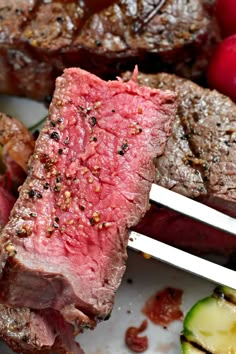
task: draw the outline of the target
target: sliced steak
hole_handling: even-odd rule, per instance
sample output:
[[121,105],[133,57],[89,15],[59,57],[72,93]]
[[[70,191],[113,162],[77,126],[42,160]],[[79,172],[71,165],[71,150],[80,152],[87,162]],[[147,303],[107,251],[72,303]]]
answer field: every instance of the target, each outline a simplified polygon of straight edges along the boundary
[[41,312],[33,311],[28,308],[14,308],[4,305],[0,305],[0,338],[4,340],[15,352],[23,354],[50,354],[54,353],[61,354],[66,354],[70,353],[77,354],[83,354],[84,352],[80,349],[78,344],[74,342],[73,327],[65,322],[57,312],[49,310]]
[[0,230],[3,228],[8,221],[11,210],[16,200],[14,196],[6,190],[0,184],[0,207],[1,205],[0,212]]
[[29,157],[33,150],[34,144],[33,138],[31,135],[21,122],[2,113],[0,113],[0,170],[0,230],[4,227],[8,220],[12,208],[16,199],[17,189],[24,181],[26,177],[26,164]]
[[[190,197],[195,198],[213,207],[231,215],[236,216],[235,202],[236,198],[236,167],[235,163],[236,149],[236,105],[227,97],[215,91],[203,88],[188,80],[172,75],[164,73],[153,75],[148,75],[140,73],[138,77],[138,84],[155,88],[170,89],[177,93],[179,102],[172,135],[168,141],[163,155],[156,160],[156,183]],[[196,252],[200,251],[229,254],[236,251],[236,241],[234,237],[192,220],[175,212],[164,209],[160,210],[153,206],[142,222],[138,227],[139,231],[167,242]],[[127,80],[131,77],[131,73],[126,73],[123,78]]]
[[1,185],[8,191],[18,197],[18,187],[22,185],[26,177],[27,171],[27,164],[28,160],[33,151],[35,142],[33,136],[23,124],[23,123],[18,120],[3,113],[0,113],[0,145],[2,146],[0,168],[0,175]]
[[[59,314],[55,312],[49,311],[38,313],[28,308],[13,308],[9,306],[0,304],[0,337],[16,352],[27,354],[31,353],[40,354],[48,354],[54,352],[64,354],[71,352],[81,354],[82,351],[74,340],[73,327],[65,323]],[[2,146],[0,186],[0,229],[2,229],[8,221],[11,210],[16,200],[12,194],[24,181],[26,177],[27,165],[28,160],[33,151],[34,143],[33,137],[22,123],[16,119],[1,113],[0,116],[0,143]]]
[[160,241],[185,250],[194,254],[198,254],[202,255],[205,254],[210,255],[208,254],[223,256],[227,257],[235,255],[236,251],[236,241],[234,236],[225,233],[210,226],[201,223],[167,208],[160,208],[153,204],[152,206],[145,216],[135,229],[135,231],[142,233]]
[[206,66],[215,43],[219,41],[219,32],[212,14],[213,0],[157,0],[153,1],[143,0],[106,0],[97,2],[91,1],[65,1],[4,0],[0,9],[0,24],[1,28],[0,45],[0,92],[20,95],[24,95],[38,99],[43,99],[53,92],[55,78],[66,67],[78,66],[105,78],[112,77],[138,64],[142,70],[154,72],[165,70],[178,73],[184,76],[195,78],[201,76]]
[[3,113],[0,113],[0,143],[3,148],[3,159],[7,155],[19,165],[23,171],[27,172],[27,165],[29,158],[32,153],[34,148],[35,142],[32,135],[24,125],[24,124],[17,119]]
[[112,310],[115,293],[120,283],[125,269],[128,229],[138,223],[149,207],[149,191],[155,176],[153,159],[163,153],[166,141],[170,134],[176,109],[175,96],[171,91],[162,91],[139,86],[132,81],[125,83],[118,81],[105,82],[93,75],[79,69],[67,69],[61,77],[57,79],[54,96],[49,112],[49,117],[37,140],[35,150],[29,165],[29,174],[21,189],[19,198],[12,211],[10,220],[1,234],[1,256],[2,276],[0,282],[0,299],[2,304],[19,307],[27,307],[33,310],[42,310],[51,309],[58,312],[67,322],[75,323],[79,328],[85,326],[94,327],[97,321],[108,317]]

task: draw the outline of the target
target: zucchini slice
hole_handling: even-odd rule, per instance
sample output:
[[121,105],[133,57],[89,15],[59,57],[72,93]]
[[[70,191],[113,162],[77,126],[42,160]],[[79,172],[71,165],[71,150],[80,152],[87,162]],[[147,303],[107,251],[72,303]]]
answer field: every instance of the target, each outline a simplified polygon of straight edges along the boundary
[[236,290],[233,289],[225,286],[218,286],[215,290],[215,294],[220,297],[224,298],[228,301],[236,305]]
[[191,343],[184,340],[182,340],[181,343],[182,348],[182,352],[186,354],[202,354],[206,353],[206,352],[200,349],[199,349],[196,347]]
[[185,354],[206,353],[221,354],[236,354],[236,305],[227,299],[236,299],[236,291],[225,287],[219,287],[214,294],[210,297],[205,298],[196,303],[188,313],[185,318],[184,323],[182,345],[182,353]]

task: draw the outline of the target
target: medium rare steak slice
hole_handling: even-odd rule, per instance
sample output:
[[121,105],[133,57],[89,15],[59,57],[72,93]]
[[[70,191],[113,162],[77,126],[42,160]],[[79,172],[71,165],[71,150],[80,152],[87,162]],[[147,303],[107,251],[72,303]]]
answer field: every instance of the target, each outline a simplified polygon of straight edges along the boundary
[[21,189],[19,198],[12,211],[10,220],[1,234],[1,256],[2,276],[0,282],[0,299],[3,304],[19,307],[23,306],[36,310],[52,309],[59,312],[67,322],[76,323],[78,327],[88,326],[94,327],[97,321],[106,318],[112,310],[115,293],[120,283],[125,267],[128,229],[138,223],[149,207],[149,192],[155,173],[153,158],[162,154],[167,139],[170,134],[175,113],[175,96],[172,92],[140,87],[132,81],[124,84],[121,80],[106,82],[80,69],[67,69],[61,77],[57,79],[55,92],[49,112],[49,117],[37,140],[35,150],[29,164],[29,174]]
[[[27,354],[48,354],[53,352],[63,354],[70,352],[81,354],[83,353],[74,339],[74,331],[72,326],[66,323],[57,312],[51,310],[41,311],[40,313],[27,308],[14,308],[7,305],[0,304],[0,337],[16,352]],[[26,176],[28,158],[33,152],[35,142],[32,136],[24,125],[20,121],[0,112],[0,143],[2,146],[1,157],[3,161],[1,161],[0,190],[0,231],[8,221],[8,219],[12,208],[16,200],[12,193],[15,190],[23,183]]]
[[[163,155],[156,160],[157,183],[165,187],[190,197],[195,198],[233,216],[236,216],[235,202],[236,198],[236,169],[235,165],[236,147],[236,105],[227,97],[215,91],[203,88],[188,80],[164,73],[155,75],[148,75],[140,73],[138,77],[139,84],[157,88],[170,89],[177,93],[179,101],[176,118],[172,135],[168,141]],[[196,251],[214,252],[227,254],[236,252],[236,238],[171,211],[153,207],[138,227],[139,231],[169,243]],[[126,73],[125,77],[129,78],[131,74]]]
[[79,66],[102,77],[113,77],[125,70],[132,69],[136,63],[144,70],[154,72],[162,70],[168,70],[189,77],[195,78],[201,76],[206,67],[209,58],[215,45],[219,40],[219,32],[212,11],[214,0],[159,0],[151,1],[145,0],[61,1],[11,0],[2,0],[0,10],[0,24],[1,28],[0,45],[0,92],[19,95],[24,95],[39,99],[43,99],[53,92],[55,79],[65,67]]

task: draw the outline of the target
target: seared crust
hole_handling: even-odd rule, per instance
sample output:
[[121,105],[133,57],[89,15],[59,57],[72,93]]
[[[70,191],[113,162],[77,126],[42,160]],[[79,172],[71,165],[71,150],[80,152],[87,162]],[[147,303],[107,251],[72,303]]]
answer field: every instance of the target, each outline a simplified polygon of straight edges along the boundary
[[206,65],[213,46],[219,39],[218,30],[210,12],[213,0],[165,0],[155,0],[151,6],[148,0],[104,1],[92,7],[90,2],[85,2],[90,5],[82,8],[77,1],[55,1],[47,2],[32,0],[5,0],[7,5],[0,8],[0,24],[1,28],[0,45],[0,92],[27,96],[42,100],[53,92],[55,79],[64,67],[78,66],[105,78],[119,74],[125,69],[133,68],[134,64],[139,64],[141,69],[156,72],[160,70],[166,70],[173,71],[185,76],[195,78],[200,76]]

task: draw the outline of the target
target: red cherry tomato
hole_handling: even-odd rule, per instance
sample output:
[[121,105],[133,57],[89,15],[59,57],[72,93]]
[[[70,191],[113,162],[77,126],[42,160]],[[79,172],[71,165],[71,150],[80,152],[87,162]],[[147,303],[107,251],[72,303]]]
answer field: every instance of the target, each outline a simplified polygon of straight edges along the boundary
[[236,33],[236,0],[217,0],[216,3],[215,12],[216,10],[216,16],[220,26],[222,34],[226,37]]
[[227,38],[220,43],[217,47],[210,61],[207,72],[207,78],[209,86],[228,96],[236,102],[236,35]]

